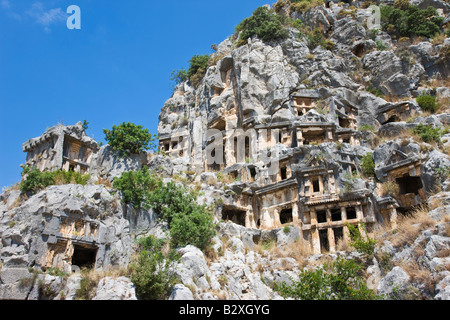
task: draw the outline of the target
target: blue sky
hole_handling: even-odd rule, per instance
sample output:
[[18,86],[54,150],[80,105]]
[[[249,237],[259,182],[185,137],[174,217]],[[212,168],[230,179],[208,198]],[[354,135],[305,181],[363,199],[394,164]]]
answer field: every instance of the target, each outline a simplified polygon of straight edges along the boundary
[[[212,54],[211,45],[220,43],[233,33],[235,26],[258,7],[271,2],[255,0],[248,1],[238,0],[219,1],[203,0],[178,1],[110,0],[0,0],[0,188],[12,185],[20,180],[20,164],[24,163],[26,154],[22,152],[22,143],[43,133],[46,129],[59,123],[70,125],[85,119],[89,122],[88,135],[99,141],[104,141],[103,129],[125,121],[142,125],[156,134],[160,109],[172,93],[172,83],[169,78],[173,69],[188,68],[188,61],[194,54]],[[68,16],[67,9],[72,4],[81,8],[81,30],[69,30],[66,23]]]

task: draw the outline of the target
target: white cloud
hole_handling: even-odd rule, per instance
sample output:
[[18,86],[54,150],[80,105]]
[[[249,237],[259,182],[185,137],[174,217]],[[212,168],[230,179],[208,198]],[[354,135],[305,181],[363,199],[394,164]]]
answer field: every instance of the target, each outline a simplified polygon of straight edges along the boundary
[[41,2],[35,2],[27,12],[30,17],[34,18],[36,22],[44,27],[46,31],[50,31],[50,25],[59,22],[67,20],[67,15],[61,8],[57,8],[46,10]]
[[0,3],[1,7],[2,7],[6,9],[10,9],[11,6],[8,0],[2,0]]

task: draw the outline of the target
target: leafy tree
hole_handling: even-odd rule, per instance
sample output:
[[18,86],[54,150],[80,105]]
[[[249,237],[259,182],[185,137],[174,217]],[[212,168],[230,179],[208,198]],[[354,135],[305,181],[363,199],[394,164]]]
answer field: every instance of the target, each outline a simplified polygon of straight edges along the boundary
[[147,168],[145,167],[139,171],[124,172],[120,178],[116,178],[113,183],[114,187],[123,192],[123,202],[131,204],[136,208],[152,208],[158,214],[160,218],[168,223],[171,236],[171,245],[174,247],[182,247],[190,244],[204,250],[215,233],[215,227],[212,214],[205,205],[199,205],[197,202],[197,192],[191,191],[184,187],[171,182],[165,184],[161,179],[151,175]]
[[87,120],[83,120],[82,126],[84,130],[87,130],[89,126],[89,122]]
[[172,220],[170,229],[171,237],[171,243],[173,247],[182,247],[191,244],[203,250],[207,247],[211,239],[215,234],[215,228],[212,218],[212,214],[207,210],[205,206],[195,205],[190,213],[179,213],[175,214]]
[[113,186],[119,190],[123,191],[123,197],[122,201],[127,204],[131,204],[136,210],[142,206],[147,206],[146,201],[149,197],[150,191],[155,188],[158,182],[156,178],[151,174],[145,165],[141,170],[137,171],[131,171],[122,173],[121,177],[115,178],[113,182]]
[[179,69],[181,70],[176,70],[172,71],[170,78],[170,80],[175,82],[176,86],[177,85],[189,79],[188,74],[188,72],[184,69]]
[[174,183],[170,182],[165,185],[160,181],[157,188],[149,195],[148,203],[164,220],[168,222],[171,235],[171,243],[173,247],[181,247],[190,244],[195,246],[201,249],[205,249],[211,238],[215,235],[215,231],[212,214],[207,210],[206,206],[197,204],[196,199],[198,195],[194,192],[190,192],[185,188]]
[[147,300],[160,300],[167,299],[174,285],[178,280],[175,270],[176,264],[179,260],[179,257],[175,250],[170,250],[168,254],[163,254],[164,240],[157,239],[150,235],[149,237],[140,239],[139,242],[140,251],[137,257],[135,257],[129,266],[130,278],[136,288],[136,293],[139,298]]
[[[350,243],[349,244],[350,246],[355,248],[358,252],[362,253],[368,257],[372,257],[374,253],[376,243],[377,243],[376,239],[371,238],[367,233],[367,230],[365,224],[363,224],[360,226],[351,225],[347,223],[347,226],[349,230]],[[361,232],[360,227],[363,231],[365,232]]]
[[160,180],[158,183],[157,187],[150,195],[147,202],[149,206],[153,208],[164,220],[171,224],[172,220],[176,214],[188,214],[193,211],[196,204],[196,195],[185,188],[176,184],[173,182],[169,182],[165,184]]
[[288,33],[284,25],[284,17],[273,12],[266,7],[259,7],[254,11],[252,16],[244,19],[236,28],[236,34],[238,37],[237,46],[241,46],[247,43],[248,38],[256,36],[263,41],[278,40],[288,38]]
[[151,149],[154,150],[156,149],[156,144],[154,143],[156,136],[149,133],[148,129],[144,129],[142,126],[131,123],[126,123],[124,122],[118,126],[114,125],[113,126],[112,130],[103,129],[106,136],[105,140],[107,141],[114,151],[118,151],[121,155],[136,154],[142,151]]

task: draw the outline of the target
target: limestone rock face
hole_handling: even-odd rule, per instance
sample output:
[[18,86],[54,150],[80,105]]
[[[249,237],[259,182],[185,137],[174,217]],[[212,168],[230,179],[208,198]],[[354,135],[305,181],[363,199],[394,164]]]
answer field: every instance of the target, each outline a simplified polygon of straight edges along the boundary
[[[136,239],[150,235],[170,240],[169,228],[152,209],[136,209],[122,203],[123,194],[114,188],[112,182],[124,172],[139,170],[145,166],[168,182],[183,183],[199,192],[196,202],[211,208],[217,233],[205,252],[191,245],[176,249],[180,257],[174,271],[179,278],[170,295],[169,300],[216,299],[281,299],[274,284],[292,283],[304,267],[312,268],[340,257],[361,260],[361,254],[349,249],[349,225],[365,225],[370,236],[380,234],[375,254],[365,265],[368,287],[392,299],[419,298],[449,300],[449,266],[450,160],[448,154],[450,138],[447,128],[450,124],[448,79],[450,67],[442,52],[450,41],[425,39],[412,43],[398,41],[383,31],[373,32],[366,26],[371,14],[356,0],[355,7],[335,0],[302,13],[279,9],[293,19],[301,19],[303,25],[322,32],[323,42],[317,43],[292,26],[288,28],[288,38],[277,41],[263,41],[255,36],[238,48],[231,37],[219,44],[203,77],[195,86],[188,80],[177,84],[172,95],[161,108],[158,127],[160,153],[152,154],[146,152],[122,157],[107,145],[101,147],[85,134],[82,123],[71,126],[56,126],[22,144],[27,156],[26,165],[43,170],[69,170],[92,175],[88,185],[55,185],[28,196],[15,189],[0,193],[0,299],[77,299],[84,275],[78,269],[92,266],[99,272],[120,267],[126,269],[136,250]],[[94,300],[134,300],[138,298],[131,280],[126,276],[102,276],[91,293]],[[404,216],[424,208],[426,203],[430,210],[413,227],[419,231],[402,247],[392,239]],[[442,107],[433,114],[425,113],[417,102],[417,96],[431,94]],[[420,125],[440,130],[440,138],[428,144],[412,131]],[[422,7],[433,5],[448,15],[448,3],[437,0],[410,1]],[[417,274],[408,265],[420,268]]]
[[107,277],[100,280],[97,288],[95,297],[91,300],[137,300],[134,287],[130,280],[124,277],[120,277],[116,279]]
[[123,172],[130,171],[135,171],[140,170],[143,166],[147,164],[147,153],[143,152],[140,154],[132,154],[126,157],[120,156],[116,151],[115,153],[109,145],[105,145],[95,154],[93,158],[90,172],[94,179],[101,177],[107,180],[112,180],[117,177],[120,177]]
[[382,294],[392,294],[394,290],[405,290],[409,283],[410,277],[401,267],[395,267],[381,280],[378,286],[378,292]]

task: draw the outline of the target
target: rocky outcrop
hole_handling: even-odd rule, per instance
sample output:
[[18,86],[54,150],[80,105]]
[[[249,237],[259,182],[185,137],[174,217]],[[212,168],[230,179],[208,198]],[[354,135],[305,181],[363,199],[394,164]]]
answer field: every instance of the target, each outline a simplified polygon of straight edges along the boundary
[[[361,261],[361,254],[340,248],[348,241],[348,224],[366,224],[371,236],[382,227],[386,233],[379,237],[375,255],[364,264],[368,287],[389,299],[450,299],[448,271],[450,246],[448,219],[450,208],[448,171],[450,167],[448,152],[450,136],[445,129],[450,123],[447,104],[450,96],[444,81],[448,76],[449,67],[441,49],[450,43],[446,38],[441,45],[429,39],[413,44],[400,42],[382,31],[372,32],[365,25],[371,13],[335,2],[330,5],[316,7],[304,13],[294,12],[290,18],[301,19],[304,25],[320,30],[326,42],[318,44],[289,26],[287,39],[265,42],[254,36],[237,49],[231,37],[219,44],[202,80],[194,86],[189,80],[179,83],[161,109],[158,128],[160,152],[121,156],[108,145],[101,147],[85,134],[82,124],[54,127],[23,145],[28,165],[44,170],[71,170],[92,175],[88,185],[54,185],[28,197],[17,189],[0,194],[0,299],[78,299],[84,275],[77,272],[79,267],[93,267],[98,271],[127,266],[131,260],[139,237],[150,235],[166,239],[171,235],[152,209],[136,209],[121,202],[122,194],[111,186],[114,179],[127,171],[136,171],[146,166],[166,181],[182,182],[199,190],[198,203],[211,206],[218,231],[206,253],[191,245],[177,249],[180,259],[174,268],[179,280],[170,294],[169,300],[214,299],[245,299],[258,300],[281,299],[273,285],[292,282],[305,266],[314,267],[329,259],[344,257]],[[96,282],[90,298],[96,300],[134,300],[138,298],[131,280],[125,276],[103,276]],[[400,246],[395,242],[395,230],[400,230],[403,213],[409,214],[427,204],[431,211],[419,222],[420,232]],[[442,131],[440,140],[428,144],[409,134],[419,125],[429,125]],[[423,94],[435,95],[442,106],[436,114],[424,113],[415,98]],[[434,0],[415,2],[420,6],[433,5],[447,12],[449,4]],[[224,144],[223,148],[211,150],[214,138],[207,134],[210,129]],[[224,153],[221,163],[209,163],[213,153]],[[435,90],[431,86],[430,78],[440,83]],[[242,150],[232,146],[242,139]]]

